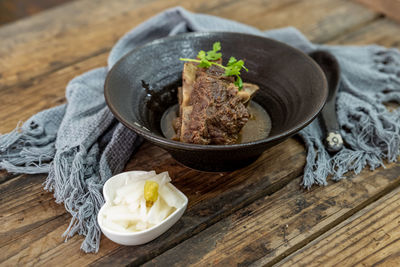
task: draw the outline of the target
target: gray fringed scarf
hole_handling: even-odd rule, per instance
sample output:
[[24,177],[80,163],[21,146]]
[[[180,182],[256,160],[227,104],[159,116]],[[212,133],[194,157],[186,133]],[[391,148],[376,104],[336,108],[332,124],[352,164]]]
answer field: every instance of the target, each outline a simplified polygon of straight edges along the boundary
[[388,112],[383,103],[390,101],[400,102],[400,51],[374,45],[358,47],[316,45],[309,42],[300,32],[293,28],[287,28],[263,32],[251,27],[235,22],[211,16],[191,13],[179,7],[166,11],[150,19],[128,33],[114,46],[108,59],[108,66],[90,71],[70,81],[66,90],[67,104],[43,111],[33,116],[20,127],[10,133],[0,136],[0,168],[15,173],[49,173],[45,183],[45,189],[53,192],[58,203],[64,202],[66,210],[72,215],[71,224],[64,234],[67,238],[77,233],[86,236],[81,248],[86,252],[97,252],[100,244],[100,232],[96,219],[97,213],[104,201],[101,191],[104,182],[114,174],[122,171],[132,152],[141,142],[140,138],[116,121],[105,104],[103,93],[103,85],[108,70],[124,55],[132,49],[155,39],[190,31],[228,31],[241,32],[264,36],[284,42],[307,53],[316,49],[327,50],[336,56],[341,66],[342,79],[337,101],[338,118],[346,148],[333,157],[327,153],[321,141],[321,131],[316,121],[300,132],[308,151],[303,182],[304,187],[309,188],[314,184],[326,185],[327,176],[331,174],[334,180],[339,180],[347,171],[354,171],[357,175],[367,164],[371,170],[383,165],[384,158],[390,162],[395,161],[399,155],[400,133],[400,109]]

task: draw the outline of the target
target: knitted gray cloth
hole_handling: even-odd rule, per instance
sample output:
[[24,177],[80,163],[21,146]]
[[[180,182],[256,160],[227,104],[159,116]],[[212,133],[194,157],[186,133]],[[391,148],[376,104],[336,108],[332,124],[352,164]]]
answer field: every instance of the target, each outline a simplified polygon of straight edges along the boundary
[[114,46],[108,59],[108,66],[90,71],[72,80],[66,88],[67,104],[43,111],[35,115],[11,133],[0,136],[0,168],[16,173],[49,173],[44,188],[53,192],[58,203],[64,202],[66,210],[72,215],[71,224],[64,234],[67,238],[77,233],[86,236],[81,248],[86,252],[97,252],[100,244],[100,231],[96,221],[97,213],[104,201],[101,192],[103,184],[110,176],[121,171],[134,150],[141,142],[140,138],[116,121],[105,104],[103,93],[103,86],[107,71],[126,53],[137,47],[155,39],[190,31],[229,31],[249,33],[275,39],[307,52],[317,49],[324,49],[334,54],[341,65],[342,79],[337,101],[338,118],[346,148],[334,156],[328,154],[321,141],[321,131],[316,121],[300,132],[307,149],[307,163],[304,170],[303,184],[307,189],[314,184],[325,185],[327,176],[332,175],[333,180],[339,180],[347,172],[351,170],[358,174],[367,164],[372,170],[382,165],[384,159],[390,162],[395,161],[399,155],[400,133],[400,109],[388,113],[383,103],[390,101],[400,102],[400,53],[396,50],[373,45],[360,47],[338,46],[323,46],[310,43],[300,32],[293,28],[288,28],[263,32],[257,29],[235,22],[211,16],[191,13],[178,7],[166,11],[150,19],[128,33]]

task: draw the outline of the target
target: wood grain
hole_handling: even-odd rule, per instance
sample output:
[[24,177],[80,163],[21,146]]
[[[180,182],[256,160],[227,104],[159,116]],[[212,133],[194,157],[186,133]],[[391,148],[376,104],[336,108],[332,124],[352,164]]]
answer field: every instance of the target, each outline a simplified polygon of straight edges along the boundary
[[4,170],[0,170],[0,184],[4,182],[17,176],[17,175],[12,173],[8,173],[8,172]]
[[335,44],[358,45],[373,44],[375,43],[387,47],[393,47],[400,48],[400,36],[399,38],[400,30],[399,23],[393,21],[388,19],[382,19],[375,21],[356,31],[345,34],[334,40],[332,40],[327,44]]
[[69,81],[74,78],[74,77],[92,69],[106,65],[107,54],[105,53],[90,58],[86,60],[66,67],[53,72],[45,76],[36,77],[36,78],[32,80],[14,87],[5,88],[0,91],[0,121],[2,121],[0,128],[0,133],[5,133],[15,128],[16,124],[20,121],[25,121],[34,114],[40,111],[60,104],[65,102],[65,89]]
[[[125,25],[130,25],[142,14],[139,3],[134,5],[135,9],[130,10],[130,15],[126,14],[127,3],[123,1],[114,1],[112,5],[101,2],[97,5],[86,0],[78,3],[72,3],[31,18],[0,28],[0,36],[3,37],[0,46],[0,115],[0,134],[13,130],[19,121],[24,121],[37,112],[64,102],[65,87],[72,78],[91,69],[105,65],[111,43],[104,39],[104,27],[108,27],[116,32],[112,22],[113,17],[123,17]],[[344,29],[349,29],[372,20],[376,17],[375,13],[354,4],[340,1],[333,5],[328,1],[307,1],[306,9],[311,9],[310,16],[304,17],[299,15],[297,21],[289,20],[315,41],[328,39]],[[299,1],[263,1],[255,0],[249,5],[242,2],[230,1],[199,2],[194,6],[185,6],[195,11],[204,12],[208,10],[210,14],[218,15],[233,19],[245,19],[242,21],[264,29],[291,25],[288,19],[280,14],[292,14],[299,11]],[[87,43],[84,47],[75,38],[87,38],[86,30],[97,31],[95,46]],[[7,87],[5,80],[11,77],[19,77],[17,83]],[[16,176],[1,172],[0,181],[4,181]],[[21,74],[21,68],[35,68],[27,70],[26,77]],[[70,50],[64,50],[56,55],[51,53],[63,47]],[[70,60],[81,52],[84,56],[76,60]],[[96,26],[101,25],[102,29],[95,28],[86,29],[90,24]],[[320,25],[331,25],[321,31],[314,30],[321,29]],[[355,12],[361,15],[355,17],[348,15]],[[46,40],[51,40],[55,45],[50,45]],[[330,17],[323,15],[329,10]],[[6,71],[14,72],[18,70],[17,74],[11,74]],[[153,10],[149,16],[154,14],[158,10]],[[123,35],[123,28],[118,34]],[[343,16],[351,19],[343,20]],[[37,70],[42,74],[34,74]],[[113,10],[111,15],[108,8]],[[86,9],[91,12],[82,12]],[[51,47],[50,55],[48,47]],[[148,6],[146,10],[152,9]]]
[[[129,28],[117,29],[112,25],[127,25],[131,27],[138,23],[144,14],[154,15],[159,9],[153,9],[149,6],[134,5],[135,9],[131,10],[123,16],[118,12],[127,12],[127,4],[123,1],[114,1],[111,7],[104,3],[94,5],[87,1],[79,1],[79,5],[75,2],[29,19],[29,22],[22,21],[0,29],[0,39],[3,37],[0,49],[0,69],[0,119],[2,123],[0,127],[0,133],[4,133],[14,129],[18,121],[24,121],[37,112],[64,102],[65,87],[70,79],[91,69],[106,65],[106,61],[111,45]],[[211,1],[204,3],[200,1],[195,5],[186,7],[192,10],[202,12],[209,10],[209,13],[233,19],[246,19],[242,21],[263,29],[293,25],[299,28],[314,41],[327,40],[337,35],[344,29],[348,30],[375,19],[376,14],[364,8],[349,2],[337,1],[333,5],[331,1],[307,1],[307,6],[303,8],[309,10],[309,16],[296,16],[295,22],[280,14],[293,14],[299,11],[299,1],[268,1],[254,0],[251,5],[246,3],[233,1]],[[81,42],[77,42],[77,38],[88,38],[86,31],[90,31],[93,36],[93,44],[86,39]],[[43,46],[47,39],[55,44]],[[104,35],[113,33],[114,38],[104,37]],[[91,13],[82,13],[81,9],[91,10]],[[112,16],[108,11],[107,6],[113,9]],[[113,22],[116,18],[125,20],[122,22]],[[67,49],[59,53],[55,50],[63,48]],[[25,74],[20,74],[23,68],[27,68]],[[65,18],[66,14],[70,15],[75,19]],[[350,16],[351,13],[357,13],[361,16]],[[328,8],[330,15],[325,17]],[[108,34],[104,27],[110,28]],[[322,31],[320,25],[326,25]],[[55,23],[45,23],[52,20]],[[48,47],[52,47],[50,54]],[[350,19],[344,20],[343,16]]]
[[347,218],[393,188],[400,185],[400,164],[391,164],[387,170],[382,168],[374,172],[366,170],[360,175],[325,187],[314,188],[310,191],[299,190],[298,185],[301,179],[296,179],[279,191],[271,195],[258,200],[208,228],[197,235],[168,251],[149,262],[144,266],[186,266],[190,265],[203,266],[217,266],[248,265],[255,262],[256,265],[271,265],[288,253],[295,250],[300,246]]
[[[104,27],[114,27],[108,13],[107,4],[93,5],[92,2],[80,1],[79,5],[72,3],[60,9],[56,9],[39,16],[4,27],[0,28],[0,36],[4,37],[0,47],[0,52],[15,57],[6,64],[6,60],[0,60],[0,121],[0,134],[13,130],[18,122],[27,120],[30,116],[41,110],[52,107],[65,101],[65,88],[69,80],[91,69],[105,65],[109,50],[110,43],[104,43],[104,30],[94,29],[98,31],[96,37],[96,45],[89,45],[82,46],[76,42],[76,36],[85,36],[85,29],[79,30],[83,27],[90,27],[86,24],[100,24]],[[251,5],[234,1],[198,2],[196,6],[188,6],[196,11],[202,12],[210,10],[210,14],[218,15],[233,19],[237,18],[242,19],[244,13],[246,22],[263,29],[288,26],[292,22],[314,41],[328,39],[336,35],[343,29],[350,29],[374,19],[376,14],[355,4],[340,1],[332,5],[330,1],[307,1],[307,6],[303,9],[310,9],[309,16],[300,16],[294,21],[280,14],[293,14],[299,10],[299,1],[268,1],[254,0]],[[9,71],[20,71],[19,61],[25,68],[32,62],[36,62],[35,71],[43,70],[44,74],[37,75],[29,71],[26,78],[19,79],[17,84],[7,87],[1,86],[3,79],[11,75],[1,74],[3,68]],[[56,55],[48,53],[48,47],[42,44],[49,38],[55,43],[51,50],[66,46],[72,49]],[[126,11],[126,3],[115,1],[112,7],[114,16]],[[134,21],[130,17],[138,18],[142,9],[134,9],[130,15],[124,16],[124,23],[129,25]],[[70,59],[82,52],[91,52],[90,56],[86,56],[75,62]],[[0,175],[0,180],[4,181],[15,176],[4,173]],[[318,32],[320,25],[331,25]],[[81,9],[92,10],[87,14],[82,14]],[[33,56],[40,56],[40,61],[33,60]],[[98,22],[99,19],[109,21],[105,26],[103,21]],[[260,23],[261,18],[267,18],[266,22]],[[348,16],[354,12],[361,16]],[[324,16],[328,9],[330,16]],[[76,45],[85,50],[77,50]],[[352,19],[342,20],[344,16]],[[31,47],[35,47],[35,51],[30,51]],[[68,14],[71,18],[63,18]],[[52,20],[55,23],[45,23]],[[76,33],[69,32],[76,29]]]
[[2,24],[9,23],[18,19],[31,15],[36,14],[45,9],[47,9],[66,2],[70,2],[72,0],[2,0],[0,3],[0,25]]
[[294,26],[305,34],[311,41],[319,43],[326,42],[345,32],[354,30],[379,18],[379,14],[350,1],[311,0],[305,1],[291,1],[283,4],[279,1],[265,1],[255,9],[251,3],[241,1],[233,4],[225,6],[220,9],[211,12],[211,14],[232,18],[239,21],[256,27],[260,29],[271,29]]
[[286,258],[276,266],[339,266],[396,266],[400,261],[400,255],[399,251],[400,243],[400,211],[399,207],[400,199],[400,188],[397,188],[390,193],[352,216],[348,219],[319,237],[300,250]]
[[[318,36],[322,39],[327,40],[343,31],[375,19],[378,14],[359,5],[343,0],[338,1],[318,0],[301,1],[302,5],[298,1],[288,0],[281,1],[255,0],[247,2],[232,0],[188,1],[168,0],[136,1],[124,0],[112,1],[102,0],[96,1],[82,0],[64,5],[60,8],[56,8],[48,12],[44,11],[41,15],[0,28],[0,38],[2,42],[0,46],[0,89],[26,83],[32,83],[33,77],[41,77],[67,66],[109,51],[113,44],[126,32],[135,26],[164,9],[175,6],[179,4],[192,11],[209,13],[231,19],[235,19],[263,29],[294,25],[314,39]],[[308,16],[296,16],[302,13],[306,12]],[[352,16],[355,12],[359,16]],[[329,10],[329,16],[326,15]]]
[[[156,240],[146,245],[134,247],[125,247],[116,245],[106,238],[102,239],[100,254],[85,254],[78,251],[83,238],[79,236],[73,237],[68,243],[64,243],[61,235],[68,226],[69,218],[63,206],[55,204],[51,194],[43,191],[41,186],[46,176],[40,175],[22,175],[0,185],[0,225],[4,225],[0,233],[0,264],[8,265],[41,263],[39,264],[54,265],[61,260],[66,264],[87,264],[104,256],[104,261],[111,260],[113,264],[139,263],[150,259],[204,229],[211,224],[230,214],[240,208],[267,194],[271,194],[283,187],[293,179],[301,174],[305,159],[305,153],[302,145],[294,139],[290,139],[271,149],[252,165],[246,168],[230,173],[203,173],[189,169],[179,164],[170,157],[168,153],[157,147],[147,144],[143,145],[133,159],[127,166],[127,170],[138,169],[143,170],[169,171],[175,185],[189,197],[189,206],[183,217],[172,229]],[[287,162],[286,168],[277,168],[282,162]]]
[[378,12],[380,12],[397,21],[400,22],[400,1],[398,0],[356,0],[359,2]]
[[[398,184],[398,165],[392,164],[390,168],[372,173],[365,171],[361,176],[324,188],[314,188],[311,192],[300,191],[300,178],[292,180],[301,175],[305,160],[305,151],[298,139],[291,139],[269,150],[253,165],[232,173],[201,173],[180,165],[162,149],[145,143],[129,163],[125,170],[140,169],[144,170],[169,171],[175,185],[189,197],[189,207],[183,218],[167,233],[147,245],[135,247],[121,247],[103,237],[99,254],[85,254],[79,250],[83,237],[75,236],[65,243],[61,235],[68,225],[70,217],[62,205],[55,204],[51,194],[42,191],[43,175],[0,176],[0,224],[5,226],[0,229],[0,265],[55,265],[59,264],[88,265],[113,265],[138,264],[149,260],[185,241],[193,245],[199,236],[213,229],[218,236],[227,238],[227,245],[218,247],[224,254],[220,262],[232,263],[226,257],[232,250],[243,254],[233,256],[244,262],[260,261],[270,263],[276,262],[325,232],[390,190]],[[252,0],[248,2],[232,0],[187,1],[169,0],[133,1],[79,0],[28,19],[0,28],[0,117],[2,121],[0,132],[10,131],[20,119],[24,120],[39,110],[64,102],[64,90],[69,79],[90,69],[105,65],[108,52],[112,46],[127,30],[164,9],[179,4],[192,11],[203,12],[241,21],[263,29],[292,25],[298,28],[314,41],[327,41],[339,38],[337,42],[346,43],[348,39],[357,43],[376,42],[395,44],[398,37],[389,35],[398,33],[390,21],[381,19],[377,13],[352,2],[342,0],[338,1],[320,0],[294,1]],[[182,249],[182,245],[176,246],[195,262],[214,262],[210,256],[214,255],[206,245],[213,245],[215,238],[210,242],[204,241],[200,255],[204,261]],[[270,236],[261,225],[269,225],[272,230]],[[247,223],[258,231],[243,230]],[[254,245],[247,240],[247,236],[255,237]],[[244,249],[240,242],[244,239],[249,248]],[[330,202],[330,198],[337,198],[337,203]],[[237,233],[231,233],[230,229],[238,229]]]

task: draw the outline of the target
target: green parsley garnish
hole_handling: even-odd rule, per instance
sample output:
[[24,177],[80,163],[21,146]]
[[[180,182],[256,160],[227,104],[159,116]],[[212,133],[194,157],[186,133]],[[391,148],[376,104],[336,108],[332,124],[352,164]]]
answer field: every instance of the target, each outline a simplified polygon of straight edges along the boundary
[[213,50],[208,51],[206,52],[202,50],[197,54],[197,59],[184,58],[180,58],[181,61],[195,62],[199,63],[198,67],[208,68],[212,65],[219,66],[225,70],[224,76],[237,76],[234,84],[238,87],[239,91],[243,88],[243,82],[240,76],[240,72],[242,68],[248,71],[248,70],[244,65],[244,60],[238,60],[231,56],[228,62],[226,67],[222,65],[213,61],[220,59],[222,57],[222,53],[220,53],[221,47],[220,42],[215,42],[213,45]]

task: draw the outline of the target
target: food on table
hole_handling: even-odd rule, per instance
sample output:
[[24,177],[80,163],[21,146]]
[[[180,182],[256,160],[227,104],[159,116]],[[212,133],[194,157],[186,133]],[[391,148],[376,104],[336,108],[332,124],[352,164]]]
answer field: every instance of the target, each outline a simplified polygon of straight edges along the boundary
[[110,205],[106,207],[103,213],[103,225],[109,229],[120,232],[136,232],[145,230],[159,224],[175,211],[180,208],[185,204],[185,200],[178,194],[177,189],[170,183],[171,179],[166,171],[157,175],[154,171],[137,174],[136,179],[127,180],[126,184],[116,190],[115,195]]
[[[257,85],[243,82],[240,76],[240,72],[243,68],[247,71],[243,60],[238,60],[233,57],[230,58],[226,66],[222,66],[222,54],[219,52],[221,48],[220,43],[216,42],[213,46],[213,50],[207,52],[203,51],[198,52],[197,59],[180,58],[184,61],[188,61],[184,65],[182,76],[182,87],[178,87],[179,112],[179,116],[173,120],[173,127],[175,131],[175,135],[173,139],[181,142],[206,145],[211,144],[219,145],[232,144],[245,141],[252,141],[264,138],[268,135],[270,124],[269,115],[265,112],[259,112],[257,117],[249,111],[263,109],[259,105],[250,101],[259,88]],[[245,131],[248,133],[255,132],[257,135],[252,134],[251,138],[243,138],[241,132],[243,128],[249,120],[257,120],[256,126],[261,125],[263,129],[256,129],[253,131]]]

